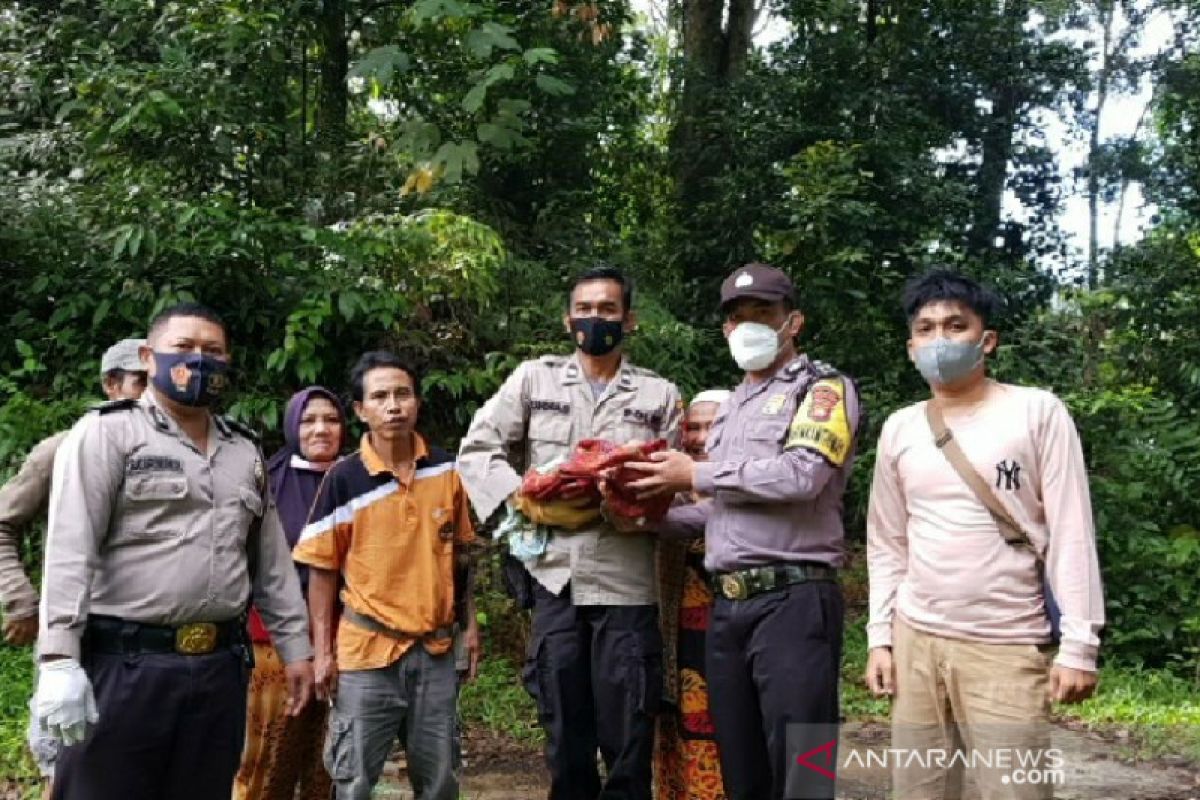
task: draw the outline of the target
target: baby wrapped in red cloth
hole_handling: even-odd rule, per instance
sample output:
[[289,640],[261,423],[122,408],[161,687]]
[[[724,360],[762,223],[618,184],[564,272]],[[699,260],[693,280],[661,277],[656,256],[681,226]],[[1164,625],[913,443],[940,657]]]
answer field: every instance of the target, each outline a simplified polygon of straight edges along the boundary
[[521,495],[538,502],[569,501],[581,507],[598,506],[601,500],[599,481],[607,476],[607,507],[609,512],[619,516],[651,522],[661,520],[666,514],[672,499],[670,495],[639,499],[629,485],[647,474],[625,467],[628,462],[647,461],[652,453],[667,449],[667,440],[659,439],[644,443],[637,442],[621,445],[602,439],[585,439],[579,443],[570,458],[555,469],[545,473],[532,469],[527,472],[521,487]]

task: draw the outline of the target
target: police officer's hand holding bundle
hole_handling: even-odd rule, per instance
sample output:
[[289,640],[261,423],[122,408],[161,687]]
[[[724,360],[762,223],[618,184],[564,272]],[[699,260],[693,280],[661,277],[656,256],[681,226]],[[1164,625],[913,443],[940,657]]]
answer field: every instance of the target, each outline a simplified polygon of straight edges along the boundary
[[81,665],[75,659],[63,658],[44,662],[40,666],[38,685],[35,696],[34,712],[44,728],[54,737],[67,746],[83,741],[87,733],[88,726],[98,722],[99,717],[91,684]]

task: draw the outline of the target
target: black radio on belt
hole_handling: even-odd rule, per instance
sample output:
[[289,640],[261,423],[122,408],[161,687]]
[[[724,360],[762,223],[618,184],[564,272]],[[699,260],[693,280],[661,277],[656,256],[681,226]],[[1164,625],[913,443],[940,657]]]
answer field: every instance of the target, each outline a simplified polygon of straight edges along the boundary
[[89,617],[85,631],[84,648],[90,652],[126,655],[173,653],[187,655],[202,655],[244,644],[246,635],[244,626],[240,620],[189,623],[178,626],[166,626],[146,624],[105,616],[94,615]]

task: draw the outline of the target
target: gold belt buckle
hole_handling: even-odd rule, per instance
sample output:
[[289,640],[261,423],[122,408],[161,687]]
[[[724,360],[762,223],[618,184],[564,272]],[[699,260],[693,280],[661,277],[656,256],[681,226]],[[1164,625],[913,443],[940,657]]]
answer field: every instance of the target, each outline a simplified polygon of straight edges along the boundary
[[216,649],[218,634],[218,626],[214,623],[208,622],[185,624],[177,628],[175,634],[175,651],[181,654],[192,655],[208,654]]
[[738,600],[745,599],[748,593],[746,584],[741,576],[733,574],[726,574],[721,577],[721,589],[726,598],[730,600]]

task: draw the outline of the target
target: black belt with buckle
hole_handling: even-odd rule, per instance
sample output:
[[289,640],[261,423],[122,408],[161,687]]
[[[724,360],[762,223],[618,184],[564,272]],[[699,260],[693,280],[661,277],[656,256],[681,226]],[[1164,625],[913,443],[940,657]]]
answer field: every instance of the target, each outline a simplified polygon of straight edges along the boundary
[[145,624],[106,616],[89,616],[85,632],[84,647],[89,652],[128,655],[174,653],[186,655],[202,655],[244,644],[246,640],[245,625],[241,619],[218,622],[199,622],[173,626]]
[[744,600],[759,594],[799,583],[818,581],[833,582],[837,581],[837,570],[827,565],[814,562],[774,565],[716,574],[712,578],[712,584],[715,592],[729,600]]

